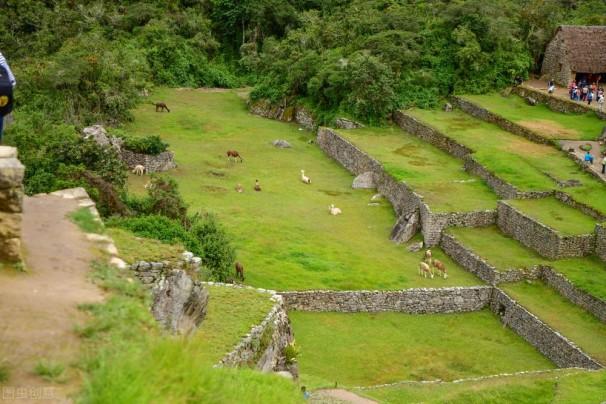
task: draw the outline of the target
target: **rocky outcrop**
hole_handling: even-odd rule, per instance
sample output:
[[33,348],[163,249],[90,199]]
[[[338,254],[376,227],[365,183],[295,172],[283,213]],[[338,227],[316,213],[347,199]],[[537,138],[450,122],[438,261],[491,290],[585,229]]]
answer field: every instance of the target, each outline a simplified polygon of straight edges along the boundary
[[390,240],[400,244],[408,242],[421,228],[419,212],[415,210],[415,212],[403,216],[399,219],[394,227],[390,236]]
[[93,125],[82,130],[82,135],[85,139],[89,139],[94,141],[101,146],[110,146],[116,150],[127,167],[131,169],[139,165],[144,166],[147,173],[161,172],[176,168],[177,166],[174,160],[174,153],[167,151],[154,155],[134,152],[123,147],[123,140],[117,137],[110,136],[102,125]]
[[606,262],[606,223],[596,225],[596,254],[601,260]]
[[277,148],[291,148],[291,146],[289,142],[285,140],[281,139],[278,139],[272,142],[273,146],[274,146]]
[[152,313],[156,319],[161,325],[172,333],[183,334],[187,334],[196,328],[202,321],[206,315],[209,296],[208,291],[198,282],[193,281],[191,277],[183,270],[174,270],[171,274],[161,279],[155,286],[152,292],[153,298],[152,309]]
[[315,130],[318,126],[315,118],[312,112],[302,105],[291,105],[291,103],[285,100],[281,103],[277,104],[264,99],[249,102],[249,110],[252,114],[272,119],[288,122],[296,122],[303,127],[309,130]]
[[346,130],[361,128],[365,126],[360,123],[343,117],[335,119],[335,124],[336,128],[341,129],[348,129]]
[[21,230],[23,199],[23,181],[25,168],[17,158],[17,149],[12,147],[0,146],[0,260],[10,262],[19,262],[22,260],[21,249]]

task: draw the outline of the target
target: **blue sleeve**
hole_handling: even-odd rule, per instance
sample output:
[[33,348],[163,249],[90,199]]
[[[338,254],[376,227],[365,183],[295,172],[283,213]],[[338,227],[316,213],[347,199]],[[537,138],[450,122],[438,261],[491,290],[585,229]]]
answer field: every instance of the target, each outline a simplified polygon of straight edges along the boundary
[[6,70],[13,87],[16,85],[16,80],[4,56],[0,52],[0,66],[4,67]]

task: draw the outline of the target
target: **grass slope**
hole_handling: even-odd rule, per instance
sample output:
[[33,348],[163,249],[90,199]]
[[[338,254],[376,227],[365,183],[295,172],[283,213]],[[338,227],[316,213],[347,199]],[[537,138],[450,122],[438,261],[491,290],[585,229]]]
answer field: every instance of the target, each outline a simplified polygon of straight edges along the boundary
[[569,206],[552,197],[539,199],[511,200],[509,202],[512,206],[541,223],[548,226],[564,235],[569,235],[592,234],[595,230],[596,221],[591,217],[586,215],[580,211]]
[[136,236],[132,232],[123,229],[110,227],[105,231],[113,240],[119,252],[120,257],[131,264],[137,261],[160,262],[165,261],[169,261],[173,262],[179,259],[185,248],[181,245],[176,245],[163,243],[159,241]]
[[424,197],[424,200],[434,212],[473,211],[495,209],[497,197],[492,191],[480,178],[472,176],[462,169],[462,162],[439,149],[395,127],[386,128],[370,128],[338,131],[341,135],[382,163],[387,171],[396,179],[407,183],[418,193]]
[[499,403],[525,403],[544,404],[575,403],[598,404],[602,402],[606,393],[606,371],[598,372],[574,372],[502,377],[480,381],[453,384],[449,383],[436,385],[405,385],[393,386],[362,391],[363,395],[381,402],[395,404],[420,403],[468,403],[472,404]]
[[516,95],[505,97],[496,93],[480,95],[465,95],[464,98],[483,107],[492,112],[529,129],[548,139],[595,140],[600,135],[605,123],[592,112],[588,112],[584,114],[566,114],[553,111],[543,104],[532,106],[528,105],[524,99]]
[[557,271],[566,276],[575,286],[596,297],[606,300],[606,264],[596,257],[571,258],[553,261],[542,257],[532,250],[513,239],[505,235],[495,226],[479,228],[452,228],[447,231],[455,236],[458,240],[499,270],[504,271],[515,269],[529,268],[539,264],[546,264],[551,266]]
[[211,287],[208,313],[201,329],[189,338],[169,336],[159,330],[148,309],[148,292],[137,282],[128,281],[127,274],[107,266],[98,264],[94,272],[94,277],[110,294],[105,303],[88,305],[82,307],[93,315],[90,322],[77,332],[86,341],[87,353],[81,364],[88,374],[80,401],[86,403],[180,403],[203,402],[216,403],[247,402],[256,403],[277,402],[294,403],[300,401],[300,396],[294,384],[287,380],[246,370],[213,369],[212,365],[218,362],[250,329],[252,325],[260,322],[272,305],[268,296],[255,291],[231,288]]
[[569,301],[542,283],[538,282],[523,282],[512,284],[502,285],[502,288],[522,305],[549,325],[574,342],[589,354],[602,363],[606,365],[606,325],[593,316]]
[[477,119],[458,110],[452,111],[411,109],[405,112],[427,123],[453,139],[474,150],[474,156],[479,162],[504,180],[525,191],[536,190],[549,190],[557,188],[557,184],[544,173],[548,173],[559,180],[574,179],[580,181],[583,186],[566,188],[565,192],[571,195],[577,200],[586,204],[601,212],[606,214],[606,186],[599,180],[584,172],[561,151],[552,146],[537,144],[503,130],[497,126]]
[[[312,136],[293,125],[253,116],[247,112],[245,103],[234,91],[218,92],[160,89],[153,97],[167,102],[172,113],[155,113],[153,106],[143,105],[134,112],[135,121],[125,129],[133,135],[157,134],[169,143],[180,167],[170,173],[178,182],[191,211],[208,210],[216,213],[233,237],[238,250],[238,259],[246,267],[246,282],[256,286],[281,290],[322,288],[329,289],[391,289],[421,286],[470,285],[481,282],[448,260],[450,278],[446,280],[427,280],[416,275],[421,254],[408,253],[405,248],[389,242],[388,237],[396,219],[390,205],[368,206],[373,191],[351,189],[352,176],[314,145],[307,143]],[[244,159],[244,163],[230,163],[225,156],[226,150],[238,150]],[[131,189],[142,192],[146,177],[131,177]],[[292,149],[277,149],[270,144],[276,139],[284,139],[291,143]],[[327,208],[332,202],[344,211],[341,216],[331,217]],[[301,168],[313,180],[310,186],[299,181]],[[260,179],[263,192],[253,192],[254,179]],[[238,194],[233,189],[240,182],[246,191]]]
[[491,312],[485,310],[463,314],[427,315],[411,315],[399,313],[388,313],[372,314],[313,313],[291,312],[290,316],[300,350],[299,366],[303,382],[331,386],[336,382],[348,386],[381,384],[404,380],[454,379],[458,378],[524,370],[554,368],[553,364],[509,329],[503,327]]

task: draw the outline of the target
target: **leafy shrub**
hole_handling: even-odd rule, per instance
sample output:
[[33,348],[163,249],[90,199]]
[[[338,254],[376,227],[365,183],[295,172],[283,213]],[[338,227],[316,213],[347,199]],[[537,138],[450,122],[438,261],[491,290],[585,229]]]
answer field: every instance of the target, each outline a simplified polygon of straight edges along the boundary
[[283,356],[284,354],[286,364],[289,365],[293,364],[297,362],[297,359],[300,354],[300,350],[295,341],[292,342],[285,347],[283,351]]
[[167,150],[168,144],[162,141],[160,137],[156,135],[150,135],[144,137],[120,136],[123,140],[122,147],[133,152],[138,153],[154,155],[157,155]]
[[580,146],[578,147],[583,151],[588,152],[592,150],[592,145],[588,143]]
[[180,194],[178,189],[178,185],[174,179],[168,176],[156,175],[152,175],[147,191],[148,195],[144,198],[134,197],[127,197],[127,204],[136,215],[161,215],[171,219],[177,220],[186,226],[190,224],[190,220],[187,216],[187,207]]

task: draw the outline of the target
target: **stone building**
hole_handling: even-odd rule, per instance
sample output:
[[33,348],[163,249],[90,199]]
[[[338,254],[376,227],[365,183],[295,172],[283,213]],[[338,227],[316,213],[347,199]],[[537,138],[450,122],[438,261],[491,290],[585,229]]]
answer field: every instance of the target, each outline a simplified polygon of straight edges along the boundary
[[554,37],[547,46],[542,67],[543,78],[547,80],[552,79],[562,86],[567,86],[571,80],[578,80],[585,79],[589,82],[606,81],[606,26],[560,26],[556,31]]

